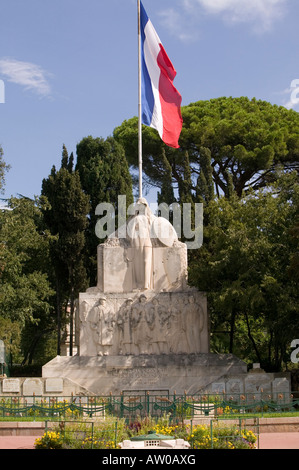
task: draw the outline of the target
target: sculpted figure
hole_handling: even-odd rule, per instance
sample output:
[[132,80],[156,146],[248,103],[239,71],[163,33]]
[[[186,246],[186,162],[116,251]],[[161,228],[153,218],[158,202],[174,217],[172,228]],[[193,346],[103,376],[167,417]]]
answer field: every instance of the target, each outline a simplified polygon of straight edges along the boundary
[[203,316],[200,311],[198,306],[195,302],[194,296],[190,296],[186,303],[184,319],[185,321],[185,325],[186,335],[189,352],[194,352],[192,353],[200,352],[200,337],[203,326]]
[[113,343],[113,338],[114,328],[115,322],[113,312],[105,311],[104,304],[100,308],[99,336],[99,342],[100,348],[97,355],[108,355],[112,349]]
[[155,297],[152,302],[153,307],[152,307],[154,314],[154,320],[152,326],[153,331],[152,344],[152,350],[153,354],[163,354],[167,353],[167,340],[166,342],[167,336],[166,332],[167,330],[167,326],[165,320],[163,323],[163,314],[164,310],[162,306],[160,306],[158,301]]
[[152,274],[153,269],[152,265],[153,249],[151,238],[151,225],[153,216],[145,199],[142,198],[138,200],[135,214],[129,222],[127,228],[128,234],[133,250],[133,258],[132,262],[133,274],[133,283],[136,289],[152,289]]
[[150,330],[150,338],[149,353],[154,354],[159,354],[159,340],[158,336],[159,332],[158,321],[158,302],[156,298],[154,298],[146,307],[146,318],[149,330]]
[[104,300],[100,299],[94,305],[89,311],[87,315],[87,322],[89,333],[89,340],[87,349],[88,353],[87,355],[94,356],[98,354],[99,335],[99,331],[100,313],[100,307]]
[[90,337],[91,333],[89,328],[89,324],[87,320],[87,316],[89,307],[88,303],[84,300],[79,307],[79,317],[80,339],[80,355],[88,355],[88,344]]
[[170,324],[169,333],[169,344],[170,352],[173,353],[178,354],[183,352],[184,332],[182,331],[181,318],[181,311],[178,305],[178,308],[171,304],[168,308],[169,314],[169,326]]
[[124,308],[120,310],[117,322],[119,330],[119,334],[118,338],[119,344],[119,350],[120,354],[128,355],[132,353],[132,345],[131,322],[131,315],[133,300],[130,298],[126,300]]
[[132,323],[134,339],[134,343],[136,347],[135,352],[142,354],[149,354],[150,350],[150,344],[152,336],[149,326],[149,319],[148,312],[146,306],[146,296],[142,294],[139,298],[139,302],[135,305],[132,311]]
[[89,355],[108,355],[111,349],[112,345],[114,321],[111,313],[106,311],[106,297],[101,297],[95,304],[89,312],[87,316],[89,327],[91,333],[90,338],[90,343],[88,348],[89,352]]

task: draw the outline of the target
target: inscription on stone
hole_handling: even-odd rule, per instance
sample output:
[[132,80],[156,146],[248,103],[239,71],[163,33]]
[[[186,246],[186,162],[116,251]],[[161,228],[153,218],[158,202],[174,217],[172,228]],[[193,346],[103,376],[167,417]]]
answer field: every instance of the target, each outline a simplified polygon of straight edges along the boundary
[[20,381],[19,379],[7,378],[9,379],[4,379],[2,383],[2,392],[5,393],[12,393],[16,392],[19,393],[20,391]]

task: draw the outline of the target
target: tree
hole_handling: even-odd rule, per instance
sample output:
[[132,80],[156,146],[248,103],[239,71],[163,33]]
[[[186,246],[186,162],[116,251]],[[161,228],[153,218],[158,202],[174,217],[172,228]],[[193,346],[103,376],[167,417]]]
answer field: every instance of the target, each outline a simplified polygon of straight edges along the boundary
[[4,160],[3,157],[4,153],[2,148],[0,145],[0,192],[2,192],[5,184],[5,173],[10,170],[10,165],[7,165]]
[[81,290],[85,290],[88,285],[86,270],[83,257],[86,242],[85,233],[88,223],[87,217],[89,210],[89,198],[83,192],[78,171],[73,171],[73,155],[68,157],[67,149],[63,145],[61,167],[58,172],[54,166],[48,178],[43,180],[42,187],[42,193],[47,199],[50,205],[44,209],[44,220],[52,235],[56,237],[51,247],[51,259],[54,269],[53,277],[56,293],[56,307],[58,327],[57,355],[60,355],[61,331],[63,316],[69,306],[70,330],[70,356],[73,351],[73,323],[75,300]]
[[[48,275],[49,255],[51,236],[43,227],[42,208],[44,203],[41,198],[33,201],[27,198],[11,198],[8,202],[8,206],[0,212],[0,237],[1,241],[0,250],[0,303],[2,331],[5,336],[7,351],[19,356],[21,352],[21,346],[26,358],[23,338],[20,344],[20,334],[24,337],[24,332],[29,325],[41,335],[50,334],[56,329],[53,321],[51,299],[54,293],[51,287]],[[27,347],[31,347],[31,337],[27,337]],[[31,348],[32,359],[36,348]]]
[[206,148],[202,148],[200,151],[200,160],[199,164],[200,170],[195,191],[195,198],[197,202],[206,203],[207,204],[213,200],[215,196],[214,189],[213,176],[213,172],[211,162],[211,154],[210,150]]
[[162,203],[164,203],[168,205],[170,205],[175,202],[175,198],[174,193],[172,182],[172,173],[171,166],[165,155],[165,149],[162,149],[162,160],[165,172],[163,174],[161,186],[161,191],[158,193],[157,198],[158,205]]
[[208,293],[210,313],[212,324],[212,343],[216,352],[232,352],[248,361],[257,361],[269,370],[280,370],[283,363],[287,362],[287,352],[292,340],[298,337],[298,279],[292,273],[291,268],[295,248],[292,238],[291,230],[294,225],[294,216],[298,207],[299,187],[297,180],[297,174],[279,175],[277,183],[257,192],[252,192],[240,199],[235,193],[230,199],[223,196],[211,202],[205,209],[204,240],[203,246],[193,254],[190,266],[190,282]]
[[97,218],[95,214],[96,208],[100,203],[113,203],[115,210],[117,225],[118,205],[118,196],[122,195],[126,196],[126,203],[127,207],[133,203],[132,184],[132,180],[123,148],[115,139],[109,138],[105,140],[101,138],[95,138],[89,136],[81,140],[77,147],[77,159],[76,170],[79,174],[82,187],[90,202],[89,223],[87,230],[87,237],[86,256],[90,280],[93,284],[96,283],[97,269],[97,261],[96,257],[98,244],[103,241],[98,239],[95,233],[95,229]]
[[[299,154],[299,115],[295,111],[273,105],[267,102],[254,99],[250,100],[246,97],[236,98],[222,98],[196,102],[182,108],[182,114],[184,122],[180,140],[180,149],[172,149],[165,146],[154,129],[143,126],[143,169],[152,184],[160,187],[165,173],[165,167],[160,157],[163,149],[172,169],[172,176],[176,184],[176,188],[180,188],[184,179],[184,159],[187,151],[190,164],[192,187],[192,192],[196,192],[196,187],[202,166],[202,155],[209,152],[212,177],[216,195],[226,195],[232,185],[237,195],[241,197],[243,192],[253,188],[257,190],[275,180],[275,169],[278,164],[282,164],[287,171],[299,170],[298,158]],[[138,121],[136,117],[125,122],[114,130],[114,138],[124,146],[129,165],[137,169],[138,161]]]

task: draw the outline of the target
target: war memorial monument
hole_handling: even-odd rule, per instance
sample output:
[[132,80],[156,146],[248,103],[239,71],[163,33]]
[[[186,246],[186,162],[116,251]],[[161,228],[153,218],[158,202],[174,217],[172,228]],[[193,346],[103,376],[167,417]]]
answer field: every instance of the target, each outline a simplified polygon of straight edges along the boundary
[[215,354],[210,352],[209,341],[210,337],[208,307],[206,294],[187,284],[187,248],[185,243],[180,242],[172,225],[165,218],[154,216],[145,199],[141,198],[137,202],[134,214],[127,219],[125,231],[121,227],[122,237],[117,231],[108,237],[105,243],[98,245],[98,280],[96,286],[79,295],[76,322],[78,334],[78,354],[74,356],[58,356],[43,367],[43,378],[62,378],[94,395],[118,394],[124,391],[159,391],[194,394],[203,392],[218,393],[258,393],[259,389],[273,393],[278,390],[288,392],[290,385],[286,377],[266,373],[257,367],[248,373],[246,364],[232,354]]

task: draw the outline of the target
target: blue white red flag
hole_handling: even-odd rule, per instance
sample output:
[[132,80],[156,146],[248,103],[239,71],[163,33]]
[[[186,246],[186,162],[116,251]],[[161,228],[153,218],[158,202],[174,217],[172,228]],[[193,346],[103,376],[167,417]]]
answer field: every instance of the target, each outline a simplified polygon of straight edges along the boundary
[[173,84],[176,72],[141,2],[141,47],[142,81],[141,85],[142,101],[142,123],[156,129],[164,143],[170,147],[179,148],[178,142],[182,128],[183,120],[181,114],[181,107],[182,97],[176,89]]

